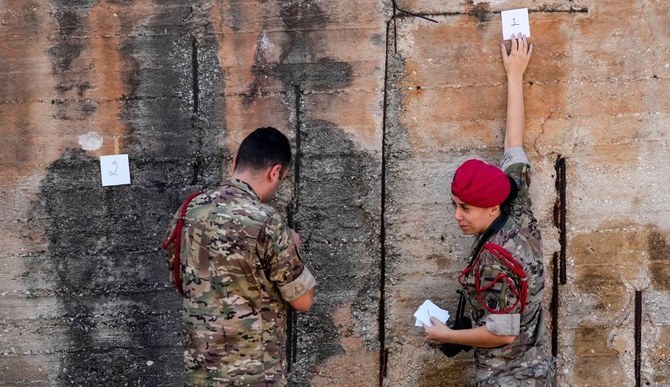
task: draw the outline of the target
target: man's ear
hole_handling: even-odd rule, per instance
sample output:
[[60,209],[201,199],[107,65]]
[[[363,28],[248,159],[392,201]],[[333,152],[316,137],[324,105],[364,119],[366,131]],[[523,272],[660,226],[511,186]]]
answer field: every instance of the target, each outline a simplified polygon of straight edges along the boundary
[[271,182],[273,182],[281,180],[282,168],[281,164],[275,164],[275,165],[271,167],[269,175]]
[[232,171],[234,172],[237,168],[238,154],[235,154],[232,161]]

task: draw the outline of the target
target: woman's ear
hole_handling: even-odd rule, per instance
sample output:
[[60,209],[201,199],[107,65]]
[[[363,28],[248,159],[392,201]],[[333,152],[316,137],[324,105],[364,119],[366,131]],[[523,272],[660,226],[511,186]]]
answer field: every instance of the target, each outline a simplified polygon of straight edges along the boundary
[[500,205],[496,205],[496,206],[491,207],[491,211],[490,214],[491,216],[495,216],[499,213],[500,209]]

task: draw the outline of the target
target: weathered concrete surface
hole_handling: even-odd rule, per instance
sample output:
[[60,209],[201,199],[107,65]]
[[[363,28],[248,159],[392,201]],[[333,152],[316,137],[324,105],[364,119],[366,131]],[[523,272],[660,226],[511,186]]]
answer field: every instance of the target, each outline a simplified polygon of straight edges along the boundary
[[[0,384],[39,384],[180,385],[181,359],[179,299],[169,284],[159,245],[167,220],[185,194],[204,185],[215,185],[227,174],[232,153],[245,135],[258,126],[274,125],[289,134],[296,152],[295,171],[275,202],[302,234],[306,259],[319,283],[314,310],[293,320],[290,351],[293,385],[470,385],[473,376],[470,352],[449,360],[427,344],[411,313],[427,297],[453,310],[457,276],[472,240],[462,236],[451,218],[449,183],[458,163],[475,156],[495,163],[500,156],[505,107],[505,83],[498,46],[501,10],[528,6],[536,50],[526,77],[527,149],[534,166],[532,197],[544,237],[548,308],[553,291],[558,294],[556,330],[560,385],[635,385],[637,371],[642,385],[670,384],[669,195],[667,191],[670,109],[670,4],[662,1],[397,1],[400,8],[427,15],[440,23],[394,13],[391,1],[57,0],[0,0],[0,115],[3,120],[0,160],[0,226]],[[97,157],[116,151],[131,155],[131,186],[101,188]],[[555,164],[560,156],[566,161],[566,244],[560,245],[560,223],[555,208],[561,188]],[[552,255],[565,251],[566,284],[553,284]],[[635,352],[640,350],[640,367],[636,371]],[[636,346],[636,324],[642,335]]]
[[[219,183],[224,155],[218,141],[224,129],[220,124],[220,71],[216,62],[217,42],[187,18],[194,11],[187,3],[139,1],[129,4],[107,1],[45,2],[4,2],[2,39],[3,77],[10,85],[2,99],[3,116],[11,123],[8,150],[23,149],[25,156],[7,157],[3,150],[3,192],[15,200],[12,212],[2,217],[11,241],[3,253],[2,326],[2,382],[9,384],[35,383],[42,384],[179,384],[181,367],[179,299],[168,284],[159,246],[166,222],[187,187]],[[133,185],[111,188],[100,187],[97,155],[113,153],[115,136],[120,152],[130,154]],[[200,77],[199,93],[207,98],[195,109],[192,65],[194,40],[199,45],[198,62],[208,73]],[[81,135],[100,140],[97,148]]]
[[[449,183],[455,167],[465,159],[476,155],[494,163],[499,157],[504,125],[505,87],[498,45],[500,26],[498,11],[523,6],[531,8],[531,30],[536,48],[526,79],[527,149],[535,168],[532,194],[545,239],[545,261],[550,271],[547,283],[547,307],[553,290],[559,293],[557,330],[560,384],[567,385],[636,385],[635,292],[641,290],[641,366],[638,370],[641,384],[660,385],[667,384],[667,334],[663,314],[667,298],[668,193],[661,187],[669,171],[664,160],[668,150],[668,93],[661,90],[667,87],[670,39],[666,27],[670,21],[667,4],[659,2],[527,2],[521,1],[472,3],[420,1],[402,3],[405,8],[436,18],[439,24],[411,17],[399,18],[394,26],[397,53],[390,56],[387,119],[387,275],[386,279],[388,383],[431,385],[434,375],[447,375],[453,385],[466,385],[472,371],[432,350],[415,351],[424,345],[420,332],[411,327],[408,316],[425,297],[447,306],[455,306],[455,279],[470,241],[459,237],[449,210]],[[559,155],[565,158],[567,169],[567,283],[553,288],[551,255],[561,249],[554,213],[556,171],[553,164]]]
[[[310,315],[295,320],[292,348],[294,384],[379,384],[380,226],[380,186],[385,44],[384,31],[389,7],[375,2],[356,7],[326,2],[133,1],[48,1],[9,1],[0,3],[2,43],[0,76],[7,90],[0,103],[7,130],[2,156],[2,197],[10,209],[1,217],[4,227],[2,265],[0,363],[1,383],[149,385],[179,384],[181,366],[179,300],[168,282],[159,246],[167,220],[186,192],[204,185],[216,185],[228,169],[227,164],[242,138],[255,127],[271,125],[282,129],[293,139],[297,152],[295,184],[285,186],[275,204],[285,210],[304,237],[307,259],[320,284],[316,305]],[[131,186],[100,188],[96,157],[116,151],[130,154],[132,182]],[[350,358],[366,365],[350,373]]]
[[[305,258],[319,284],[314,308],[308,315],[296,317],[294,339],[288,344],[293,360],[291,380],[293,384],[338,385],[378,385],[379,365],[378,310],[380,291],[380,249],[379,240],[381,217],[380,194],[382,113],[385,42],[383,38],[385,19],[382,6],[374,1],[365,4],[322,2],[232,2],[217,2],[211,7],[220,47],[219,56],[225,79],[226,127],[250,130],[258,126],[271,125],[291,130],[296,151],[295,185],[290,215],[305,244]],[[238,144],[245,132],[230,130],[229,144]],[[361,365],[352,370],[352,361]]]

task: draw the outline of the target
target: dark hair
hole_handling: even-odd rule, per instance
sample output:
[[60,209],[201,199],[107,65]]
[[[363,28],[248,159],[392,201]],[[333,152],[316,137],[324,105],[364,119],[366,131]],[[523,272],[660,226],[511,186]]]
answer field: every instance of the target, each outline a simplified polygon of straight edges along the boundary
[[278,164],[282,165],[282,169],[287,168],[291,162],[291,152],[289,140],[284,134],[275,128],[271,127],[263,127],[255,130],[244,139],[240,145],[236,158],[236,170],[249,170],[259,171]]

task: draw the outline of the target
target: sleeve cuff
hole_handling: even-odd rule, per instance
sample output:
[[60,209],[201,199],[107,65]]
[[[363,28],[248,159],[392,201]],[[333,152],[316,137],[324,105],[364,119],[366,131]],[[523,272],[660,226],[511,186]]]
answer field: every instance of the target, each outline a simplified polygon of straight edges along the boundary
[[307,293],[311,288],[315,287],[316,283],[315,279],[310,272],[306,266],[305,266],[301,274],[293,281],[289,283],[279,287],[279,289],[283,299],[288,302],[292,301]]
[[522,147],[518,146],[517,147],[513,147],[505,151],[501,160],[501,170],[506,171],[508,167],[514,164],[521,163],[525,164],[530,165],[530,163],[526,154]]
[[498,336],[517,336],[520,331],[520,314],[495,314],[486,316],[486,329],[491,333]]

